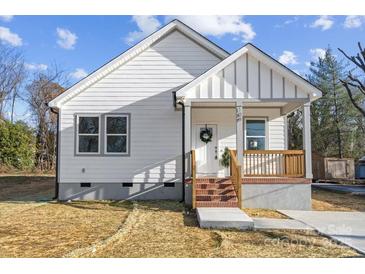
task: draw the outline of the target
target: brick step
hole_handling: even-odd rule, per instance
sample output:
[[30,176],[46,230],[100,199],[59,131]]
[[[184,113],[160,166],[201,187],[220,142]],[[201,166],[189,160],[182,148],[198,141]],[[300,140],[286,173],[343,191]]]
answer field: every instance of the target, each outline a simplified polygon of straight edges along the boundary
[[216,189],[215,188],[211,189],[196,189],[196,195],[236,195],[234,190],[233,187],[232,188]]
[[196,189],[228,189],[232,190],[234,189],[232,184],[230,183],[223,183],[219,184],[209,183],[198,183],[200,184],[196,184]]
[[227,202],[213,201],[215,202],[209,201],[197,201],[196,203],[196,207],[238,207],[238,202]]
[[214,183],[212,184],[216,183],[214,184],[227,183],[231,183],[231,180],[229,179],[197,179],[196,182],[199,183],[212,183],[210,184]]
[[235,195],[197,195],[196,197],[196,201],[211,201],[232,202],[237,202],[237,196]]

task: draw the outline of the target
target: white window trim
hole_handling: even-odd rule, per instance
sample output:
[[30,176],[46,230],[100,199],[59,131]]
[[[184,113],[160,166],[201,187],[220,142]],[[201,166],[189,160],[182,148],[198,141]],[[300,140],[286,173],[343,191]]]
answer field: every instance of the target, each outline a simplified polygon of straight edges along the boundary
[[[268,150],[268,140],[269,142],[268,135],[268,119],[265,117],[250,117],[248,118],[244,118],[244,149],[247,150],[247,137],[265,138],[265,150]],[[247,136],[247,121],[249,121],[250,120],[261,120],[265,122],[265,136]]]
[[[101,115],[99,114],[77,114],[76,117],[76,154],[79,155],[100,155],[101,151],[100,146],[101,139],[100,141],[101,133]],[[86,133],[88,134],[83,133],[79,133],[79,118],[81,117],[98,117],[98,133],[96,134],[92,134]],[[80,152],[79,149],[79,136],[98,136],[98,152]]]
[[[104,154],[109,155],[129,155],[129,117],[131,116],[124,114],[108,114],[104,116],[104,126],[105,124],[104,133]],[[110,117],[125,117],[127,122],[126,127],[126,133],[121,133],[115,134],[107,133],[107,118]],[[107,137],[110,136],[126,136],[126,152],[107,152]]]

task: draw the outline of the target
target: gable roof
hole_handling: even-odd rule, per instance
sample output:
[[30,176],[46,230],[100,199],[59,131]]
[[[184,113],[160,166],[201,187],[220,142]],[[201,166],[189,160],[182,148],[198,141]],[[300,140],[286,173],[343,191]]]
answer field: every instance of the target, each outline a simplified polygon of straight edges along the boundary
[[123,64],[127,62],[142,52],[156,42],[173,31],[177,30],[179,31],[209,51],[221,59],[226,58],[229,54],[229,53],[180,21],[176,19],[150,35],[134,46],[130,48],[121,54],[99,68],[72,86],[64,92],[52,100],[47,104],[51,107],[60,107],[62,104],[75,96]]
[[230,55],[226,58],[201,75],[190,82],[178,90],[177,89],[176,96],[179,97],[185,97],[188,91],[195,87],[211,76],[225,68],[236,60],[243,55],[247,53],[267,64],[276,71],[291,80],[295,84],[303,88],[303,89],[309,96],[312,101],[322,96],[322,92],[316,87],[308,81],[296,73],[273,58],[252,44],[248,43],[238,50]]

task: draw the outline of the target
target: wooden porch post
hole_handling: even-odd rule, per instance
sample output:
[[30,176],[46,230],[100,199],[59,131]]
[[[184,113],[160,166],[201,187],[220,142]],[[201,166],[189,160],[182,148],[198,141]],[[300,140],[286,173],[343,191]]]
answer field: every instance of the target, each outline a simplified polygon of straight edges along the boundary
[[305,151],[305,176],[308,180],[313,178],[312,169],[312,158],[311,137],[311,125],[310,102],[304,104],[303,109],[303,148]]
[[[190,102],[186,102],[185,105],[185,122],[184,120],[185,126],[185,137],[184,135],[185,141],[185,153],[186,155],[190,155],[191,149],[192,151],[191,140],[191,131],[192,133],[191,126],[191,107]],[[190,157],[185,157],[185,165],[186,169],[185,172],[188,177],[189,175],[190,177],[191,173],[190,167],[191,169]]]
[[243,112],[242,105],[242,101],[237,101],[236,104],[236,148],[237,154],[236,156],[239,164],[242,166],[243,162],[243,115],[242,110]]

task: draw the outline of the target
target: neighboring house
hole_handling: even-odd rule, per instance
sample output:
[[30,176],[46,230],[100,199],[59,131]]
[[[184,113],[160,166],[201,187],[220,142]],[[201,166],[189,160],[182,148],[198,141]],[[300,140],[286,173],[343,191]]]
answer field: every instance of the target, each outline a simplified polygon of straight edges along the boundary
[[[133,47],[100,68],[50,102],[49,106],[59,113],[57,188],[59,200],[80,199],[168,199],[183,200],[196,206],[235,206],[292,209],[310,209],[311,197],[310,184],[312,177],[310,123],[310,103],[321,96],[320,90],[251,44],[246,45],[231,55],[178,20],[174,20]],[[303,108],[304,150],[288,151],[287,115],[299,108]],[[236,151],[231,151],[231,168],[222,167],[220,160],[226,147]]]

